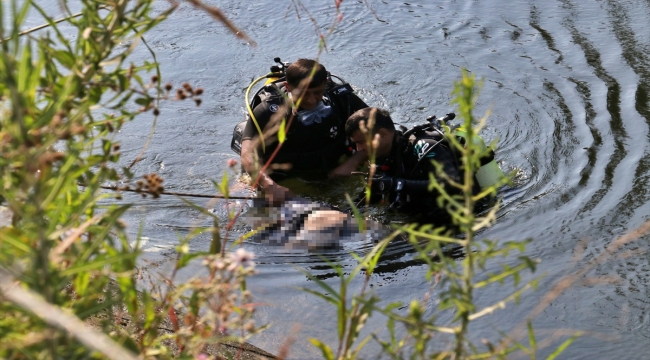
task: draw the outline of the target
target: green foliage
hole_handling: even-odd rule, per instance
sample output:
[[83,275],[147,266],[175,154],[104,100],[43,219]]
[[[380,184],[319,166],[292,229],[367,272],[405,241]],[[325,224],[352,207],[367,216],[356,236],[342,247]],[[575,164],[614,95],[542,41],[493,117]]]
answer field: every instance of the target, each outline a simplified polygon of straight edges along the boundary
[[[338,328],[337,326],[339,345],[335,356],[331,348],[317,339],[310,339],[311,343],[319,348],[326,359],[354,359],[370,338],[366,336],[357,347],[353,347],[366,321],[371,315],[380,299],[365,292],[366,287],[371,276],[383,251],[396,234],[394,234],[380,242],[364,257],[360,259],[356,254],[352,254],[359,262],[346,276],[341,266],[333,264],[332,266],[340,279],[340,284],[338,292],[321,279],[302,270],[308,278],[313,281],[324,291],[323,293],[307,288],[302,288],[303,291],[310,293],[334,305],[337,309]],[[363,270],[365,274],[365,282],[362,291],[348,299],[347,290],[350,284]]]
[[[181,240],[174,275],[167,282],[172,285],[177,271],[194,261],[204,259],[210,278],[185,283],[180,288],[155,286],[149,292],[136,289],[138,246],[131,248],[120,218],[130,205],[103,200],[121,195],[102,193],[101,186],[108,182],[131,179],[133,175],[128,168],[118,169],[119,146],[111,134],[142,113],[150,111],[157,117],[161,100],[168,99],[171,85],[161,86],[161,75],[155,62],[132,63],[129,57],[140,43],[146,44],[143,35],[166,18],[176,6],[152,16],[153,0],[109,1],[81,0],[81,12],[58,21],[50,17],[37,1],[0,2],[0,196],[13,214],[12,223],[0,228],[0,358],[127,358],[136,356],[164,358],[197,356],[208,343],[217,343],[226,339],[241,341],[257,331],[252,319],[251,294],[245,291],[245,278],[254,272],[250,254],[237,252],[227,256],[223,255],[218,226],[193,232]],[[213,232],[212,255],[187,253],[187,243],[201,232]],[[155,173],[138,182],[137,191],[157,197],[162,192],[161,179]],[[48,29],[22,36],[21,29],[29,12],[45,19]],[[191,98],[199,105],[202,91],[185,84],[177,93],[177,99]],[[85,326],[77,328],[58,319],[85,319],[101,332],[92,331]],[[172,322],[176,332],[169,335],[160,325],[166,321]],[[227,178],[226,174],[218,186],[227,197]],[[35,299],[31,306],[20,299],[21,293]],[[74,41],[63,34],[73,29]],[[241,330],[241,334],[227,336],[231,330]],[[59,3],[70,13],[65,0]]]

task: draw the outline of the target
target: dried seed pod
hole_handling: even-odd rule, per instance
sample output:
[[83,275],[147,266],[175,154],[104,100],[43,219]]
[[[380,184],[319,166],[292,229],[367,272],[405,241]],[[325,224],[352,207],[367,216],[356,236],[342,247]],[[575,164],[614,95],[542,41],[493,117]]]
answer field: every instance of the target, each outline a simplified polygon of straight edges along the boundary
[[165,86],[165,90],[167,91],[171,91],[173,87],[171,83],[167,83]]
[[197,95],[201,95],[203,93],[203,89],[199,87],[200,88],[195,89],[194,93]]
[[71,131],[73,135],[76,135],[84,133],[86,130],[86,129],[83,125],[75,124],[71,127]]
[[195,99],[196,106],[200,106],[201,105],[202,101],[201,99]]
[[151,78],[151,82],[154,83],[158,82],[158,77],[157,75],[153,75]]

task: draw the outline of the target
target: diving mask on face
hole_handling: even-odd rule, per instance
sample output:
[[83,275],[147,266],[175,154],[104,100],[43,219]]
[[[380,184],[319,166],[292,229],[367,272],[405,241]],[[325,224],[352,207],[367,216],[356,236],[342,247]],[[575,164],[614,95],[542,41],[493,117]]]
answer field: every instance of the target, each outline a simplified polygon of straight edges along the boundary
[[321,101],[316,107],[310,110],[301,110],[296,113],[297,118],[306,126],[313,124],[314,122],[321,123],[323,119],[330,115],[333,111],[331,106],[326,105]]

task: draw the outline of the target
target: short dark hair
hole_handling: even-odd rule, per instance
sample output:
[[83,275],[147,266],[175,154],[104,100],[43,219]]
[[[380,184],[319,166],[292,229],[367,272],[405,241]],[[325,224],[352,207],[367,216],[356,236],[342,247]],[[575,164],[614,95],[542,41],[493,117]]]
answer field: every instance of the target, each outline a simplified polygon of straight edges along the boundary
[[374,126],[371,130],[374,135],[378,130],[383,128],[391,131],[395,131],[395,126],[393,120],[392,120],[388,111],[383,109],[372,107],[366,107],[368,108],[361,109],[352,114],[347,120],[345,126],[345,131],[348,136],[352,136],[356,131],[360,129],[360,122],[364,121],[367,128],[369,121],[374,111]]
[[327,79],[327,70],[323,65],[314,60],[308,59],[299,59],[292,63],[286,70],[286,80],[291,87],[298,87],[302,81],[310,76],[315,67],[315,72],[310,82],[309,87],[310,88],[316,87],[322,85]]

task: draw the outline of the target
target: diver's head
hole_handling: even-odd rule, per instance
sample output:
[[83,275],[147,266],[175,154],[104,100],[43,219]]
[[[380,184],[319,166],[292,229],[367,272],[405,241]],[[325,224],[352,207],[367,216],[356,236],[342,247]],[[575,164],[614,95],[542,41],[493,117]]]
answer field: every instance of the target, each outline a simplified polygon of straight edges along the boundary
[[371,134],[373,138],[377,138],[376,149],[375,156],[381,158],[389,155],[391,151],[393,139],[395,132],[395,127],[388,111],[373,107],[368,107],[357,111],[350,116],[346,122],[345,129],[347,135],[356,145],[357,151],[367,150],[367,133]]
[[[299,59],[291,64],[286,70],[286,78],[285,87],[295,101],[302,95],[300,108],[306,110],[310,110],[318,106],[324,96],[327,83],[327,71],[323,65],[311,59]],[[311,76],[314,70],[313,77]]]

